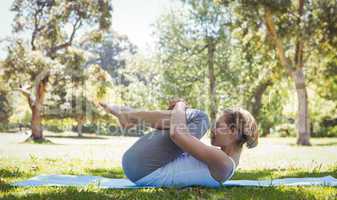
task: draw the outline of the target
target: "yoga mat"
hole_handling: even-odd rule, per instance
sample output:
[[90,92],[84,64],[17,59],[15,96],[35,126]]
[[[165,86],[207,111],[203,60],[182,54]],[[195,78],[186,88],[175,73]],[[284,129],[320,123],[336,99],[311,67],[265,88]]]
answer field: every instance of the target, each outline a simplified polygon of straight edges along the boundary
[[[98,176],[88,176],[66,175],[40,175],[31,178],[27,180],[11,184],[14,186],[81,186],[87,186],[93,184],[100,188],[113,188],[117,189],[128,188],[153,188],[153,186],[138,186],[129,180],[128,179],[124,179],[106,178]],[[316,177],[294,178],[289,178],[266,180],[229,180],[224,182],[224,186],[257,186],[264,187],[284,185],[285,186],[337,186],[337,179],[331,176],[326,176],[324,177]]]

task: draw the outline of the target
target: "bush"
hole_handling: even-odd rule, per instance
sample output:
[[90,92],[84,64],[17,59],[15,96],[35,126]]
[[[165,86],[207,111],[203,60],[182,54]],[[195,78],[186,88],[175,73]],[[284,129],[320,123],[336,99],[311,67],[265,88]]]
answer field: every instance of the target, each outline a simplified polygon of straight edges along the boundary
[[327,127],[321,126],[316,132],[312,133],[312,137],[337,137],[337,126],[329,127]]
[[30,129],[30,124],[18,123],[0,123],[0,132],[16,132],[20,131],[20,124],[22,128]]
[[71,130],[72,125],[73,121],[74,120],[68,119],[48,119],[50,120],[45,120],[43,121],[43,125],[44,129],[48,130],[49,131],[58,133],[66,131]]
[[[96,133],[97,129],[97,125],[95,124],[84,124],[82,127],[82,133]],[[77,132],[77,125],[75,126],[73,126],[72,129],[73,132]]]
[[43,127],[44,129],[49,131],[52,132],[60,133],[65,131],[63,128],[56,125],[44,125]]
[[8,129],[8,123],[0,123],[0,132],[6,132]]
[[294,124],[284,123],[286,124],[282,124],[277,126],[276,125],[273,131],[276,133],[274,134],[280,137],[296,137],[297,134],[297,130],[295,124]]

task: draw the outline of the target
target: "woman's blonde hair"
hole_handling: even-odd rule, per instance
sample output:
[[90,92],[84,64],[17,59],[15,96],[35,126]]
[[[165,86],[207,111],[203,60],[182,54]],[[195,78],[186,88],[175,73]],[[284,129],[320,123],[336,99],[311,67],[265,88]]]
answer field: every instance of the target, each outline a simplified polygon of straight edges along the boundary
[[257,147],[259,134],[258,133],[257,126],[255,118],[251,115],[251,113],[244,109],[240,108],[229,108],[224,110],[225,121],[229,127],[233,130],[236,129],[239,137],[239,144],[242,145],[246,143],[247,148],[252,148]]

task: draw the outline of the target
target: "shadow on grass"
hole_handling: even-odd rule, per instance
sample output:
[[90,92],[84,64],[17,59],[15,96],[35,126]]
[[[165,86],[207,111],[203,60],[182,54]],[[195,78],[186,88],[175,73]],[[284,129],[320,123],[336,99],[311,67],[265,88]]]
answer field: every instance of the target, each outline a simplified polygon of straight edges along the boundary
[[10,185],[11,184],[4,183],[0,183],[0,193],[3,192],[9,192],[15,189],[15,187]]
[[12,168],[8,169],[2,168],[0,170],[0,177],[3,178],[13,178],[26,177],[28,174],[22,171],[18,168]]
[[335,177],[333,178],[337,178],[337,167],[334,168],[336,169],[331,169],[327,171],[319,171],[319,169],[314,169],[311,171],[303,172],[305,171],[300,171],[294,172],[289,176],[290,175],[282,176],[277,177],[279,178],[295,177],[299,178],[308,177],[317,177],[330,176],[328,175]]
[[46,138],[57,138],[72,139],[96,139],[105,140],[109,138],[97,136],[74,136],[58,135],[47,135]]
[[337,146],[337,142],[328,142],[328,143],[314,144],[311,146]]
[[232,179],[234,180],[251,179],[263,179],[271,177],[274,174],[272,173],[276,170],[266,169],[264,170],[256,170],[252,171],[250,170],[248,171],[244,170],[240,170],[235,173]]
[[123,172],[122,168],[97,168],[95,169],[87,169],[85,170],[88,174],[96,176],[100,176],[108,178],[126,178],[126,177]]
[[114,190],[104,189],[100,190],[93,188],[85,188],[65,187],[67,188],[59,187],[49,187],[47,188],[42,188],[38,189],[30,188],[26,188],[31,192],[27,192],[23,195],[15,194],[10,194],[4,195],[3,199],[27,199],[31,200],[44,199],[60,200],[71,199],[190,199],[195,194],[190,194],[190,191],[182,192],[178,190],[167,190],[159,189],[143,190],[145,189],[137,190],[124,190],[126,189],[118,190]]
[[302,146],[295,143],[288,143],[289,146],[296,147],[317,147],[332,146],[337,146],[337,142],[327,142],[325,143],[319,143],[317,144],[313,143],[310,145],[306,146]]
[[32,200],[43,199],[58,199],[62,200],[67,199],[283,199],[320,199],[324,197],[324,199],[333,199],[337,188],[327,189],[328,192],[323,194],[319,191],[326,188],[312,187],[265,187],[267,188],[259,187],[226,187],[218,189],[213,189],[202,187],[193,187],[181,189],[156,188],[146,189],[101,189],[86,187],[87,188],[64,187],[46,187],[32,188],[28,188],[16,190],[15,193],[6,193],[2,199],[28,199]]
[[316,177],[320,177],[327,176],[329,175],[334,177],[337,178],[337,167],[333,168],[330,168],[330,169],[326,171],[322,171],[318,168],[315,168],[310,171],[303,171],[302,169],[298,170],[293,170],[286,174],[288,175],[279,175],[280,172],[284,171],[288,171],[288,169],[273,169],[253,170],[240,170],[235,173],[232,179],[235,180],[245,180],[249,179],[254,180],[268,179],[293,178]]
[[12,186],[8,183],[8,179],[23,178],[29,177],[30,174],[27,173],[19,170],[19,168],[11,168],[7,169],[1,168],[0,171],[0,193],[5,192],[10,192],[10,191],[15,189],[16,188]]
[[56,144],[46,138],[44,138],[37,140],[35,140],[31,137],[33,136],[31,136],[27,137],[24,141],[20,142],[20,144],[39,144],[46,145],[44,144],[48,145],[52,145]]

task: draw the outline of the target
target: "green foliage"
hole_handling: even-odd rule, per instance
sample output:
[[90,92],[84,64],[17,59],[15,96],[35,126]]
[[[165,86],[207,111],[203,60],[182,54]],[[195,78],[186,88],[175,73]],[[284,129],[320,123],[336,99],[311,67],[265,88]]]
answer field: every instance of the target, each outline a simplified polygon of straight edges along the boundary
[[71,127],[74,122],[70,119],[50,119],[48,120],[44,120],[43,124],[45,129],[52,132],[60,133],[62,132],[71,130]]
[[[245,0],[232,2],[226,1],[218,1],[226,7],[231,7],[234,15],[233,30],[243,43],[247,41],[253,41],[252,47],[257,49],[257,54],[264,56],[268,55],[281,63],[287,60],[290,66],[282,64],[284,68],[288,69],[289,75],[291,77],[291,72],[296,68],[304,69],[310,73],[306,74],[306,84],[310,81],[318,83],[323,83],[333,89],[329,83],[332,80],[324,77],[319,80],[322,73],[316,73],[324,71],[322,68],[333,59],[335,48],[336,34],[332,35],[336,29],[336,24],[331,22],[335,17],[337,13],[337,5],[335,1],[326,0],[322,1],[256,1]],[[267,21],[266,14],[268,10],[272,16],[272,22],[276,29],[276,35],[272,35],[270,31],[266,26]],[[277,52],[270,51],[274,49],[280,53],[284,48],[285,59],[280,58],[279,53],[278,57],[272,55]],[[319,124],[320,120],[319,117],[314,116],[312,120],[313,124]],[[301,53],[301,43],[304,43],[304,56],[298,57]],[[268,63],[268,59],[263,59],[263,64]],[[263,53],[259,50],[261,46],[265,49]],[[274,46],[279,41],[279,48]],[[278,70],[275,74],[281,74],[282,72]],[[320,89],[324,91],[326,87],[321,87]],[[303,2],[303,7],[301,6],[301,2]],[[239,36],[236,31],[240,32]]]
[[[260,128],[262,133],[269,133],[269,129],[283,121],[281,114],[283,101],[282,95],[275,91],[271,100],[268,96],[268,102],[266,102],[265,93],[273,93],[267,88],[274,84],[277,85],[284,73],[273,53],[268,46],[264,46],[265,38],[261,32],[255,32],[246,28],[242,25],[238,26],[236,16],[233,11],[233,7],[227,7],[220,9],[214,4],[203,1],[200,4],[195,1],[184,1],[186,4],[183,9],[163,15],[159,20],[156,27],[159,46],[160,50],[159,55],[162,65],[162,76],[161,87],[168,99],[176,96],[185,98],[189,103],[193,107],[204,109],[209,104],[208,97],[208,91],[209,83],[207,78],[208,74],[207,69],[207,53],[204,48],[210,36],[216,39],[215,63],[216,85],[217,94],[216,95],[217,106],[221,109],[228,107],[238,106],[253,110],[255,117],[259,120]],[[266,89],[259,89],[263,84]],[[264,99],[262,102],[255,102],[260,99]]]
[[274,127],[273,130],[273,135],[281,137],[296,137],[297,133],[296,131],[296,127],[295,124],[285,123],[286,124],[281,124]]
[[3,62],[0,62],[0,126],[5,127],[5,124],[9,122],[9,118],[10,118],[13,112],[13,109],[10,103],[9,96],[10,89],[9,88],[7,83],[3,79],[3,75],[4,77],[1,67],[2,69]]
[[84,49],[92,54],[92,57],[89,59],[87,64],[96,64],[100,66],[109,73],[114,83],[118,84],[122,84],[126,85],[125,76],[117,71],[125,68],[126,64],[126,59],[130,56],[135,54],[137,49],[135,45],[131,43],[125,35],[118,34],[116,31],[111,30],[101,35],[101,39],[100,43],[85,43],[80,46]]
[[323,125],[321,125],[320,129],[312,135],[314,136],[312,137],[337,137],[337,127],[336,125],[331,127],[327,127]]
[[[289,136],[294,136],[293,128],[295,127],[294,122],[293,116],[289,115],[290,114],[285,113],[284,106],[287,102],[289,94],[285,88],[279,88],[285,85],[278,84],[268,90],[266,95],[263,96],[262,102],[264,102],[261,109],[260,113],[258,117],[259,126],[261,135],[266,135],[272,133],[281,134],[282,130],[279,129],[285,130]],[[293,123],[288,122],[293,120]]]
[[[227,59],[228,55],[224,53],[228,47],[226,22],[228,23],[228,17],[227,10],[217,6],[210,1],[184,1],[184,8],[172,11],[166,14],[163,14],[156,24],[156,35],[158,39],[160,63],[162,64],[162,76],[161,87],[165,94],[166,98],[161,101],[166,101],[169,99],[180,97],[186,99],[191,106],[203,109],[209,107],[210,103],[209,99],[207,95],[209,86],[208,71],[209,62],[207,48],[210,43],[214,43],[216,49],[214,58],[216,74],[220,71],[219,68],[227,65]],[[214,102],[220,97],[215,97]]]
[[41,52],[37,51],[27,51],[27,45],[21,40],[17,40],[16,42],[12,43],[9,49],[8,55],[3,64],[4,68],[4,77],[6,81],[8,81],[9,86],[13,89],[18,88],[23,85],[33,85],[35,80],[42,71],[46,69],[57,69],[61,66],[56,62],[49,58],[44,56]]
[[320,69],[319,69],[321,73],[318,77],[317,83],[319,84],[318,91],[320,95],[322,97],[332,101],[336,101],[337,99],[337,57],[333,57],[335,58],[328,59]]
[[[64,86],[71,81],[71,86],[75,87],[84,82],[87,78],[83,72],[83,66],[88,60],[87,56],[84,51],[74,45],[77,40],[88,43],[93,42],[98,42],[100,38],[100,32],[108,30],[111,24],[111,14],[112,8],[109,0],[92,1],[84,0],[73,1],[63,0],[15,0],[10,10],[15,13],[13,25],[13,32],[28,36],[16,38],[10,38],[8,46],[8,53],[3,65],[6,79],[9,83],[12,89],[18,89],[24,94],[28,101],[30,107],[36,116],[42,114],[39,108],[43,106],[46,89],[46,84],[50,83],[49,87],[55,88],[49,94],[49,100],[54,98],[54,108],[59,105],[59,102],[65,102],[66,94]],[[40,120],[36,117],[33,122],[39,127]],[[105,95],[101,88],[99,89],[100,96]],[[58,95],[58,97],[51,97],[53,93]],[[40,137],[41,133],[32,133]],[[84,121],[80,115],[80,119],[75,119]]]
[[126,67],[119,69],[118,73],[123,74],[124,80],[129,84],[125,85],[118,84],[115,88],[116,93],[120,95],[120,98],[123,103],[132,107],[136,108],[159,109],[166,109],[167,101],[162,105],[160,100],[166,97],[166,95],[161,89],[160,84],[162,80],[160,69],[160,63],[156,57],[146,57],[140,54],[138,54],[129,58],[126,62]]
[[3,88],[1,88],[1,87],[5,84],[1,82],[1,76],[0,79],[0,111],[0,123],[8,123],[9,121],[9,119],[12,114],[13,110],[8,99],[8,91],[7,91]]
[[[55,131],[69,130],[73,126],[84,124],[82,132],[94,132],[108,135],[115,131],[116,120],[95,106],[98,101],[128,105],[136,108],[155,109],[166,109],[168,100],[178,97],[185,98],[191,107],[210,111],[208,64],[209,55],[207,48],[211,41],[215,43],[214,66],[217,92],[213,100],[217,103],[218,110],[228,107],[238,106],[246,108],[252,112],[258,121],[261,134],[277,134],[292,135],[295,127],[295,90],[285,77],[289,74],[281,65],[266,30],[264,19],[264,8],[270,8],[278,35],[284,47],[286,56],[291,60],[295,57],[296,41],[299,37],[304,43],[304,71],[309,92],[310,121],[313,127],[313,136],[336,136],[336,126],[326,126],[324,121],[336,119],[337,103],[337,63],[336,53],[337,41],[337,5],[335,0],[304,1],[304,16],[299,18],[297,1],[281,0],[266,1],[246,0],[235,1],[217,0],[212,1],[182,0],[182,7],[163,13],[155,24],[155,33],[158,50],[152,55],[141,55],[127,37],[118,33],[110,28],[111,6],[108,0],[90,1],[86,0],[72,1],[65,0],[43,1],[15,0],[11,9],[15,13],[14,32],[29,36],[8,39],[8,57],[1,63],[0,76],[0,119],[14,123],[30,124],[31,112],[23,111],[19,114],[10,110],[14,105],[8,97],[11,88],[13,92],[22,87],[26,88],[32,97],[36,96],[35,86],[39,76],[45,72],[49,73],[47,79],[48,85],[45,101],[41,112],[47,129]],[[122,131],[116,131],[117,135],[123,135]]]

